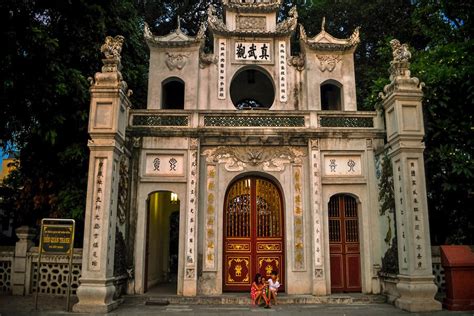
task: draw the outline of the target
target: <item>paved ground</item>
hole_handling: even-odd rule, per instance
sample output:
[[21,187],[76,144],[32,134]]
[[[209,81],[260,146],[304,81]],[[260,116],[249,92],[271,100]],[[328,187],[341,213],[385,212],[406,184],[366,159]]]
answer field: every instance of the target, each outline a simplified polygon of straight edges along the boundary
[[[465,315],[474,316],[474,312],[455,312],[443,311],[432,313],[410,313],[400,310],[389,304],[363,304],[341,305],[277,305],[268,310],[260,307],[256,307],[239,305],[178,305],[156,306],[144,305],[143,300],[138,300],[131,297],[125,297],[124,303],[119,308],[108,314],[110,315],[121,315],[197,315],[195,316],[216,315],[234,316],[249,315],[256,316],[263,315],[267,316],[280,315],[341,315],[367,316],[378,315],[388,316],[409,315],[429,315],[442,316],[447,315],[456,316]],[[17,296],[0,296],[0,316],[15,315],[21,316],[26,315],[63,315],[67,314],[76,315],[81,315],[76,313],[66,313],[65,310],[66,299],[59,297],[40,297],[39,302],[39,311],[34,311],[34,296],[19,297]]]

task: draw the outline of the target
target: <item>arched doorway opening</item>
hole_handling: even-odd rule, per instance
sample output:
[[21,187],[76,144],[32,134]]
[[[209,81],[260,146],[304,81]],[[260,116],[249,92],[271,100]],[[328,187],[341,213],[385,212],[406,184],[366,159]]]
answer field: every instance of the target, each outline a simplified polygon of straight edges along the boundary
[[255,176],[246,176],[235,181],[228,187],[224,204],[224,244],[223,291],[241,291],[248,292],[254,277],[256,273],[260,273],[266,279],[270,278],[271,272],[277,270],[281,282],[280,292],[285,290],[284,255],[284,237],[283,204],[282,195],[278,187],[270,180]]
[[148,212],[146,249],[145,290],[149,290],[159,293],[176,294],[177,290],[178,256],[179,230],[179,215],[180,203],[177,194],[169,191],[160,191],[149,194],[147,203],[148,207]]
[[184,81],[176,77],[172,77],[167,79],[162,82],[162,100],[161,105],[162,109],[184,109],[185,93],[185,85]]
[[271,107],[275,98],[275,88],[271,77],[264,69],[257,67],[244,67],[235,74],[230,85],[230,94],[232,102],[237,109],[267,109]]
[[344,194],[339,194],[331,197],[328,206],[329,228],[330,261],[331,281],[331,293],[344,292],[361,292],[361,274],[359,233],[357,201],[354,197]]

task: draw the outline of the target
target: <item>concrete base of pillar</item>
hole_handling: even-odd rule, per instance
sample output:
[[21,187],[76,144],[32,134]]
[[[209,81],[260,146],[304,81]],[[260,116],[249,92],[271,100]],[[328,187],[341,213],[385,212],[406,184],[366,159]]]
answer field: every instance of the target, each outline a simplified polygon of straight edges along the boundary
[[85,280],[81,279],[81,284],[77,291],[79,302],[73,306],[73,312],[96,313],[107,313],[118,307],[122,300],[112,300],[115,292],[115,287],[111,280],[105,281],[105,282],[93,280]]
[[399,281],[396,287],[400,295],[400,296],[395,302],[395,307],[412,312],[421,312],[442,310],[441,302],[435,300],[434,297],[437,291],[437,287],[433,281],[435,276],[414,276],[398,275]]
[[183,296],[196,296],[197,294],[197,281],[192,279],[186,279],[184,280],[183,289]]
[[324,279],[313,279],[313,284],[312,295],[317,296],[324,296],[328,294],[326,288],[326,283]]

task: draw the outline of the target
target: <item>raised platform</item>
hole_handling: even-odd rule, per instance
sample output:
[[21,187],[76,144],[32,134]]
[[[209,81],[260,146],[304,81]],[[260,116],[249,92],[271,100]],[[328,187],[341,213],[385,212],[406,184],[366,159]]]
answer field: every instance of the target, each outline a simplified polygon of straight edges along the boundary
[[[174,295],[153,295],[131,296],[124,296],[125,302],[129,300],[143,300],[144,305],[166,305],[170,304],[175,305],[250,305],[251,301],[249,295],[242,293],[228,293],[218,296],[206,296],[186,297]],[[288,295],[281,293],[278,298],[278,304],[282,305],[295,304],[310,304],[308,305],[324,304],[378,304],[386,302],[386,297],[382,295],[356,294],[338,294],[326,296],[298,295]]]

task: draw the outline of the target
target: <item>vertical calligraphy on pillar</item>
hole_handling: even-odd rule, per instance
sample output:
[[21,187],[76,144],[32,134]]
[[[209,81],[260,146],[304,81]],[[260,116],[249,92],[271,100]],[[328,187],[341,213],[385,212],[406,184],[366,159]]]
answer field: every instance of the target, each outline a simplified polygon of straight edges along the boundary
[[[321,162],[320,157],[320,152],[317,138],[312,140],[310,140],[310,147],[311,153],[310,160],[312,172],[311,171],[312,183],[312,188],[313,220],[313,225],[314,233],[313,231],[314,254],[314,264],[317,269],[321,268],[323,264],[322,256],[321,235],[322,226],[321,225],[321,187],[320,174],[321,170],[320,165]],[[315,273],[315,275],[322,277],[322,273]]]
[[188,172],[189,172],[188,183],[188,204],[187,221],[186,244],[186,269],[185,278],[189,278],[193,279],[195,276],[195,271],[196,246],[195,248],[196,239],[197,201],[197,188],[198,158],[198,139],[192,138],[194,139],[190,139],[190,148],[188,161],[189,165]]
[[399,229],[397,233],[400,240],[401,249],[402,257],[399,263],[401,269],[408,269],[408,253],[407,255],[408,247],[407,243],[406,222],[406,212],[404,207],[403,192],[403,180],[400,160],[397,160],[394,165],[395,176],[394,177],[395,199],[396,208],[397,214],[397,218],[400,218],[400,224],[397,228]]
[[278,46],[278,63],[279,63],[278,67],[279,71],[278,70],[279,76],[279,86],[280,102],[287,102],[287,78],[286,57],[286,42],[284,41],[279,41]]
[[223,100],[227,99],[226,98],[226,40],[224,39],[219,39],[218,54],[218,99]]
[[217,220],[216,215],[216,165],[207,165],[207,182],[206,186],[207,190],[207,201],[205,233],[205,247],[206,251],[205,256],[205,264],[204,266],[205,270],[212,271],[216,269],[216,243],[217,245],[216,224]]
[[412,213],[413,219],[412,218],[414,232],[413,232],[415,247],[415,253],[416,269],[421,269],[425,268],[424,241],[424,233],[423,218],[422,205],[420,200],[418,182],[417,178],[418,168],[418,163],[417,159],[408,159],[408,164],[410,168],[410,174],[411,196],[413,211]]
[[305,270],[304,232],[303,211],[303,203],[302,180],[302,167],[299,165],[295,165],[293,168],[293,182],[294,210],[293,214],[294,224],[294,270]]
[[96,158],[95,171],[95,179],[93,199],[92,204],[91,229],[89,257],[89,271],[99,271],[101,266],[100,256],[101,250],[101,241],[102,219],[104,215],[104,204],[105,196],[104,192],[105,182],[105,177],[107,158]]

